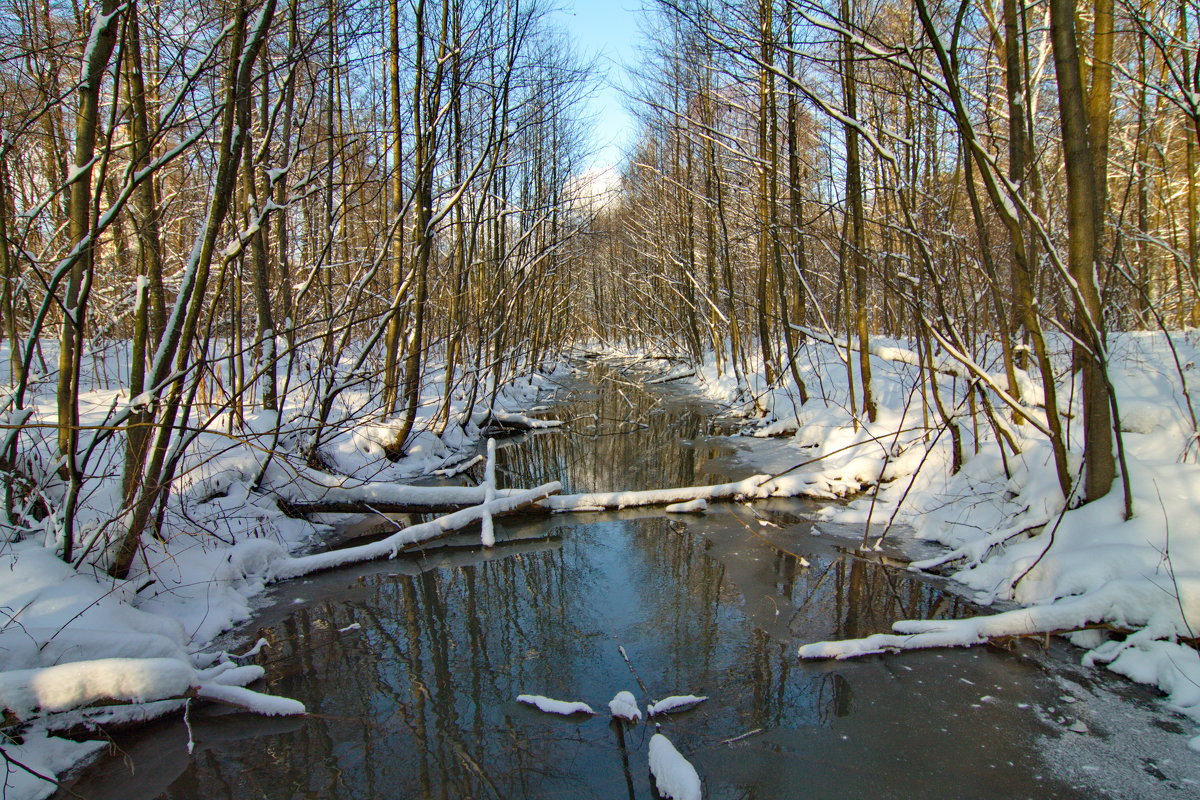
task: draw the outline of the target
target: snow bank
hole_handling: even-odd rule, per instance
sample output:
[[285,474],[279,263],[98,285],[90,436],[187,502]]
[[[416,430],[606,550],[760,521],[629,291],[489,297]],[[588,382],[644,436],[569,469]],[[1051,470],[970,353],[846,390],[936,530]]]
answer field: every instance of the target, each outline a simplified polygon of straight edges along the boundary
[[[913,568],[942,570],[976,603],[1016,602],[1020,609],[966,620],[899,622],[892,630],[854,641],[804,644],[801,656],[843,658],[897,649],[968,645],[994,638],[1091,627],[1100,628],[1071,638],[1086,649],[1084,659],[1164,690],[1171,705],[1200,721],[1200,656],[1192,646],[1200,628],[1200,450],[1195,425],[1200,409],[1190,408],[1184,380],[1191,380],[1200,357],[1200,331],[1179,332],[1110,334],[1110,377],[1118,395],[1135,517],[1126,521],[1120,480],[1105,498],[1066,511],[1044,427],[1043,388],[1024,371],[1017,374],[1025,415],[1039,424],[1016,424],[993,387],[988,390],[1002,426],[1020,450],[999,446],[996,431],[977,401],[972,418],[966,378],[982,376],[985,385],[1006,386],[998,346],[988,346],[969,369],[943,352],[935,354],[942,400],[961,443],[962,467],[952,475],[952,436],[925,385],[922,392],[913,343],[877,337],[872,341],[872,391],[879,410],[873,423],[851,414],[854,400],[846,378],[846,343],[808,340],[796,364],[813,398],[801,406],[795,386],[768,387],[760,370],[750,369],[739,378],[709,360],[697,370],[696,391],[720,402],[739,404],[747,416],[762,415],[748,430],[754,436],[782,437],[769,468],[784,473],[761,489],[767,493],[850,498],[852,503],[822,508],[818,518],[894,536],[906,525],[910,536],[946,546],[946,552],[914,563]],[[1070,343],[1062,338],[1049,341],[1065,382],[1057,388],[1069,438],[1068,468],[1078,477],[1082,444],[1081,390],[1070,370]]]
[[[36,488],[53,511],[37,530],[0,527],[0,677],[5,706],[22,718],[23,745],[5,743],[5,751],[51,779],[101,745],[63,742],[50,734],[52,727],[92,721],[134,722],[180,711],[183,700],[160,699],[190,694],[268,714],[303,713],[302,705],[241,688],[264,675],[261,667],[235,665],[203,651],[217,635],[250,617],[253,600],[271,581],[322,567],[323,561],[294,559],[329,530],[321,523],[285,517],[276,501],[458,506],[474,509],[459,517],[397,535],[386,544],[390,551],[478,517],[478,506],[487,500],[487,487],[438,488],[409,486],[414,477],[465,468],[479,443],[485,416],[536,429],[560,424],[524,416],[550,382],[546,376],[530,375],[480,389],[480,408],[468,408],[459,396],[439,418],[443,374],[428,382],[406,456],[394,462],[384,457],[384,446],[394,441],[402,421],[379,414],[377,386],[345,373],[358,354],[348,352],[336,369],[349,379],[331,411],[314,459],[332,468],[320,471],[309,466],[313,413],[321,398],[313,381],[295,382],[280,413],[249,409],[244,417],[198,417],[205,426],[186,444],[162,517],[161,537],[145,536],[127,581],[115,581],[86,563],[79,571],[59,559],[61,521],[55,517],[66,491],[56,472],[54,381],[31,376],[28,408],[22,412],[21,464],[43,484]],[[123,534],[121,475],[123,452],[119,436],[91,448],[93,437],[112,425],[110,415],[133,402],[119,388],[129,375],[128,343],[116,342],[85,355],[80,398],[80,451],[90,453],[75,519],[76,552],[102,565],[104,548]],[[5,800],[46,796],[55,787],[18,770],[10,773]],[[486,511],[501,514],[537,497],[501,488]],[[312,369],[303,352],[297,355],[296,370]],[[56,344],[43,342],[51,364]],[[368,557],[361,551],[332,560]]]

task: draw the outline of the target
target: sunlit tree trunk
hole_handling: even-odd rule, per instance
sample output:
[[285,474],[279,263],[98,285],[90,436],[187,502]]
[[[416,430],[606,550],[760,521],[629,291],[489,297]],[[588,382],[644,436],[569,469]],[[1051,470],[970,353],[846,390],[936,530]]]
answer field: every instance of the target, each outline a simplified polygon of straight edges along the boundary
[[1068,192],[1068,270],[1074,282],[1075,312],[1073,331],[1081,346],[1077,348],[1082,370],[1083,392],[1085,482],[1084,495],[1087,500],[1097,500],[1110,490],[1115,474],[1111,405],[1105,372],[1106,345],[1104,321],[1099,292],[1097,269],[1099,220],[1097,204],[1096,169],[1088,131],[1088,122],[1076,43],[1074,9],[1070,0],[1050,0],[1051,26]]
[[74,166],[70,180],[68,210],[70,251],[62,266],[69,267],[64,296],[58,364],[57,408],[58,412],[58,447],[71,487],[63,514],[63,560],[72,561],[75,504],[81,479],[78,474],[76,446],[78,441],[80,360],[86,321],[86,285],[93,276],[96,242],[92,240],[92,192],[94,157],[99,124],[101,90],[108,64],[115,46],[119,19],[115,0],[104,0],[96,10],[84,56],[82,74],[77,92]]
[[[843,58],[843,85],[845,112],[850,121],[844,127],[846,146],[846,166],[845,187],[851,233],[850,254],[853,264],[854,291],[853,296],[854,328],[858,338],[859,363],[862,388],[862,411],[867,421],[874,422],[876,417],[876,406],[873,398],[871,380],[868,277],[867,272],[865,222],[859,143],[857,98],[858,86],[853,42],[848,34],[844,37]],[[842,0],[842,20],[850,25],[851,7],[850,0]]]

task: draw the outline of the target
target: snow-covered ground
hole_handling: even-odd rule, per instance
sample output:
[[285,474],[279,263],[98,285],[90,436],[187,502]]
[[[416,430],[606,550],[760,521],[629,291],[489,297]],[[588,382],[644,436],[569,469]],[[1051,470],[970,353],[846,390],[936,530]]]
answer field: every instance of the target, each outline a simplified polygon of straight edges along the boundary
[[[897,649],[975,644],[996,637],[1047,631],[1076,631],[1069,639],[1085,650],[1084,660],[1162,689],[1170,706],[1200,723],[1200,655],[1195,648],[1200,625],[1200,469],[1194,411],[1187,406],[1200,357],[1200,331],[1181,333],[1128,333],[1111,335],[1111,378],[1118,394],[1134,516],[1126,522],[1120,478],[1105,498],[1080,506],[1063,502],[1047,440],[1029,424],[1017,426],[999,409],[1019,442],[1020,454],[1001,449],[981,406],[973,419],[961,376],[942,373],[938,384],[960,430],[964,463],[956,475],[951,472],[951,441],[930,395],[918,385],[915,355],[907,342],[877,339],[871,348],[876,422],[855,421],[847,388],[845,349],[809,341],[798,361],[812,399],[801,406],[789,375],[782,386],[766,387],[760,369],[739,381],[709,360],[693,379],[699,392],[761,418],[751,435],[783,438],[796,468],[765,486],[771,493],[854,498],[849,504],[831,504],[822,511],[828,521],[857,525],[877,547],[880,536],[896,537],[899,524],[920,539],[945,545],[943,555],[913,565],[949,575],[981,604],[1013,600],[1020,608],[974,619],[899,622],[892,632],[848,642],[804,644],[801,657],[846,657]],[[1072,385],[1064,352],[1059,396],[1071,447],[1070,467],[1078,474],[1082,432],[1079,384]],[[1024,395],[1041,400],[1040,386],[1023,374]],[[946,361],[946,373],[956,372],[956,364]],[[1190,745],[1200,751],[1200,735]]]
[[[671,367],[659,380],[691,380],[697,391],[746,412],[754,436],[777,437],[772,457],[797,466],[780,475],[775,464],[729,485],[565,497],[543,503],[557,511],[777,494],[854,499],[824,508],[826,520],[868,528],[870,544],[900,531],[945,546],[943,554],[916,566],[946,572],[981,603],[1012,601],[1020,608],[966,620],[898,623],[893,632],[848,643],[804,643],[800,656],[837,657],[922,646],[968,645],[998,636],[1090,628],[1071,635],[1086,660],[1163,689],[1170,705],[1200,722],[1200,658],[1192,645],[1200,618],[1200,453],[1185,384],[1200,356],[1200,334],[1173,335],[1125,334],[1113,336],[1112,379],[1118,390],[1135,516],[1126,522],[1120,484],[1104,499],[1065,511],[1047,443],[1031,425],[1011,426],[1021,453],[1001,452],[991,424],[964,399],[965,381],[950,362],[940,380],[945,406],[954,413],[964,458],[962,469],[951,475],[951,438],[917,376],[916,359],[905,342],[877,340],[872,348],[877,420],[867,424],[852,415],[843,350],[810,340],[799,362],[812,399],[802,406],[792,386],[766,387],[760,371],[738,381],[711,361],[696,368]],[[218,414],[190,445],[165,513],[162,541],[148,538],[128,581],[114,581],[95,569],[75,570],[56,557],[58,528],[52,515],[37,530],[9,531],[0,547],[0,704],[15,715],[3,724],[21,738],[0,740],[8,764],[5,799],[47,796],[55,786],[31,773],[53,778],[97,748],[53,737],[53,731],[88,721],[126,722],[181,711],[192,698],[208,698],[271,714],[297,713],[299,704],[242,689],[263,674],[245,656],[209,651],[214,636],[249,617],[253,598],[271,581],[321,567],[327,558],[298,555],[329,530],[318,523],[283,516],[275,501],[417,502],[419,491],[401,484],[418,475],[454,470],[478,450],[484,419],[517,424],[555,377],[536,373],[501,386],[491,407],[485,390],[470,409],[461,395],[436,425],[441,376],[432,376],[410,456],[393,463],[382,456],[397,422],[369,414],[377,389],[368,383],[342,391],[319,455],[326,470],[314,470],[301,457],[313,405],[305,389],[295,388],[282,415],[255,413],[236,423]],[[77,526],[79,541],[102,535],[117,518],[120,452],[115,436],[93,448]],[[123,403],[120,357],[95,361],[83,407],[83,425],[98,427]],[[551,485],[524,494],[488,485],[460,490],[464,518],[481,519],[555,490]],[[32,428],[22,435],[24,467],[45,477],[41,491],[56,510],[52,428]],[[1076,470],[1080,440],[1077,387],[1060,386]],[[54,421],[53,386],[37,384],[34,422]],[[402,531],[361,556],[385,555],[409,541]],[[1025,379],[1024,395],[1040,398],[1035,381]]]
[[[0,539],[0,705],[6,712],[0,736],[4,800],[44,797],[56,789],[50,780],[103,746],[60,739],[52,734],[78,724],[130,722],[182,711],[193,698],[216,700],[267,714],[303,713],[301,704],[241,688],[263,676],[263,669],[244,663],[250,655],[209,651],[214,637],[249,617],[254,599],[270,581],[328,566],[299,555],[331,530],[326,525],[285,516],[276,501],[348,500],[404,503],[421,493],[398,483],[457,465],[479,450],[483,424],[490,418],[510,425],[528,420],[523,415],[555,381],[547,371],[521,376],[496,389],[483,385],[469,408],[465,391],[457,395],[449,413],[437,419],[444,376],[430,375],[407,456],[393,463],[383,456],[383,444],[393,437],[400,422],[373,414],[379,389],[367,380],[341,392],[319,449],[326,470],[311,469],[302,454],[310,436],[315,384],[301,385],[298,367],[282,414],[254,411],[238,422],[216,409],[188,448],[164,515],[161,540],[148,536],[127,581],[115,581],[86,562],[77,570],[58,558],[62,485],[54,473],[54,382],[34,380],[32,397],[33,423],[20,437],[22,467],[39,480],[38,490],[53,513],[35,530],[6,528]],[[117,437],[102,438],[105,422],[129,400],[120,388],[126,373],[124,354],[114,347],[91,358],[81,405],[82,450],[91,449],[75,532],[80,544],[110,534],[119,526],[121,444]],[[476,505],[490,498],[495,514],[529,501],[535,495],[477,488],[448,501]],[[361,557],[385,555],[413,539],[413,527],[382,543]],[[478,520],[477,507],[459,513]]]

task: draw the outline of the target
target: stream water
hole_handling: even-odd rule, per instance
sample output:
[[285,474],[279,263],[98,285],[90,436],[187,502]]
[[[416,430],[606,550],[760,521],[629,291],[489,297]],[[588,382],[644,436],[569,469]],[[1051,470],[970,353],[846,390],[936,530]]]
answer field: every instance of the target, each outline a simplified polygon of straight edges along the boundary
[[[304,718],[263,718],[210,707],[191,712],[195,752],[187,754],[188,731],[177,717],[115,740],[113,754],[89,768],[71,789],[85,798],[651,798],[646,751],[653,724],[618,730],[608,722],[607,701],[625,688],[640,700],[692,693],[711,698],[692,711],[661,719],[662,729],[704,778],[706,798],[941,797],[1095,797],[1117,757],[1062,757],[1086,737],[1124,750],[1115,730],[1084,735],[1066,729],[1096,689],[1095,680],[1035,646],[911,653],[846,662],[800,662],[794,653],[801,642],[884,631],[894,619],[970,614],[973,609],[943,587],[853,553],[854,537],[804,521],[817,506],[793,501],[714,506],[704,515],[671,520],[660,509],[498,520],[498,546],[485,553],[471,533],[415,556],[347,568],[278,586],[256,619],[223,646],[268,638],[266,691],[300,699],[312,713]],[[569,491],[668,487],[739,479],[751,473],[739,440],[719,435],[711,409],[663,386],[647,388],[617,372],[597,368],[564,388],[550,413],[571,422],[565,429],[509,441],[500,450],[500,485],[523,486],[561,478]],[[1136,796],[1196,789],[1153,758],[1128,753],[1125,779]],[[561,718],[516,703],[522,692],[586,702],[602,714],[592,718]],[[1144,716],[1119,725],[1167,728],[1172,724],[1138,695],[1121,701]],[[374,522],[345,526],[347,536],[370,535]]]

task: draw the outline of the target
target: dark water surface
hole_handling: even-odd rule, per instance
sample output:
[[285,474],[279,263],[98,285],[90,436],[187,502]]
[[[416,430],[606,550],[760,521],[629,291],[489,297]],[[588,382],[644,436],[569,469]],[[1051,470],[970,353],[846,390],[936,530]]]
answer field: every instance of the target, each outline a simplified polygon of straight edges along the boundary
[[[607,702],[618,690],[632,690],[644,709],[647,699],[691,693],[711,696],[707,704],[662,721],[662,730],[698,768],[707,798],[960,797],[1095,797],[1052,776],[1038,755],[1039,740],[1064,735],[1048,711],[1064,692],[1035,654],[985,649],[914,653],[844,662],[800,662],[794,653],[801,642],[882,632],[894,619],[972,614],[958,597],[899,570],[845,554],[853,539],[814,533],[803,517],[817,506],[800,501],[712,507],[706,515],[671,520],[658,509],[498,520],[498,547],[483,553],[471,533],[420,556],[351,567],[276,587],[268,605],[236,640],[270,639],[265,690],[304,701],[310,717],[273,719],[209,708],[192,711],[193,756],[186,753],[187,730],[177,718],[117,740],[121,752],[96,764],[73,788],[86,798],[651,798],[645,749],[654,726],[638,725],[619,736],[607,718]],[[717,436],[709,407],[598,369],[564,389],[552,414],[572,421],[567,429],[511,442],[499,452],[502,487],[563,478],[568,491],[656,488],[745,478],[733,440]],[[602,715],[589,719],[553,717],[514,702],[521,692],[587,702]],[[624,663],[617,646],[624,646],[637,676]]]

